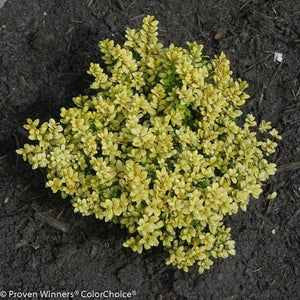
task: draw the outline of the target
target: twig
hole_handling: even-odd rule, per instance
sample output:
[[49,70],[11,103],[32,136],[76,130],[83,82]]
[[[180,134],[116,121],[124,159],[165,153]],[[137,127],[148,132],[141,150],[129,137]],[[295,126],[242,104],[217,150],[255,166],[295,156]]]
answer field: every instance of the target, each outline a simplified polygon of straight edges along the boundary
[[253,67],[267,59],[273,55],[274,55],[273,52],[272,53],[261,59],[255,62],[249,67],[246,69],[245,73],[251,70]]
[[300,177],[300,170],[298,171],[289,178],[292,180],[293,180],[299,177]]
[[68,28],[67,32],[65,34],[66,36],[70,34],[75,27],[73,24],[72,26]]
[[1,0],[0,3],[0,9],[3,7],[7,0]]
[[[31,208],[35,210],[34,219],[45,223],[56,229],[60,230],[65,233],[69,231],[69,226],[61,221],[60,221],[55,218],[44,213],[39,211],[40,207],[38,204],[33,202],[34,203],[29,204],[27,203]],[[15,196],[18,200],[24,195],[27,190],[29,190],[34,183],[36,181],[33,181],[27,185],[22,191],[16,193]],[[60,217],[62,213],[65,210],[62,210],[58,217]],[[31,219],[33,219],[29,216],[26,216]]]
[[300,122],[300,119],[296,120],[291,120],[284,122],[290,124],[292,124],[290,125]]
[[269,214],[271,212],[274,202],[275,199],[271,199],[269,202],[266,212],[266,214]]
[[[300,67],[295,77],[295,79],[299,76],[300,72]],[[299,39],[299,41],[300,41],[300,40]]]
[[32,181],[26,186],[25,187],[22,191],[18,192],[14,195],[16,198],[21,198],[32,186],[35,182],[35,180]]
[[265,86],[264,84],[262,90],[259,100],[259,107],[261,107],[263,100],[264,96],[264,92]]
[[300,206],[292,215],[290,218],[286,218],[284,222],[282,223],[288,225],[289,227],[298,215],[299,215],[300,211]]
[[290,163],[284,164],[278,167],[278,168],[277,172],[281,172],[293,170],[296,170],[300,168],[300,162],[292,162],[294,163]]
[[281,61],[281,62],[277,69],[273,75],[268,86],[269,87],[270,87],[274,80],[276,76],[282,65],[283,61]]
[[127,7],[127,9],[133,5],[137,0],[133,0]]
[[144,17],[145,15],[146,14],[141,14],[139,15],[138,15],[134,17],[131,18],[131,20],[133,20]]
[[35,216],[35,219],[45,223],[56,229],[60,230],[65,233],[69,231],[69,226],[68,226],[64,223],[50,216],[40,212],[36,212],[34,218]]
[[261,270],[263,268],[261,267],[258,268],[251,271],[253,272],[257,272]]
[[240,8],[239,10],[241,11],[251,0],[247,0]]
[[298,89],[298,90],[295,96],[295,99],[299,96],[300,92],[300,85]]
[[64,213],[65,209],[63,208],[59,214],[58,214],[56,218],[59,219],[62,215]]
[[12,154],[13,153],[8,153],[0,157],[0,161],[1,160]]

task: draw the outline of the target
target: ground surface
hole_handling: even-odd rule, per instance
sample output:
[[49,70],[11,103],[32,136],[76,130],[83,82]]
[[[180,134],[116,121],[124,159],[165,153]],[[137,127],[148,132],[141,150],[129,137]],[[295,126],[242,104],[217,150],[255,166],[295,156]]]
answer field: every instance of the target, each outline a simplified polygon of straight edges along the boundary
[[[300,181],[299,165],[285,165],[300,161],[300,116],[299,91],[300,12],[299,1],[249,1],[227,0],[205,1],[87,0],[60,1],[38,0],[8,0],[0,10],[0,237],[0,289],[17,291],[60,290],[70,291],[77,290],[99,291],[107,289],[137,291],[137,299],[299,299],[300,275],[299,259]],[[165,265],[163,252],[158,249],[139,255],[121,247],[127,233],[90,217],[84,218],[74,214],[68,200],[62,200],[44,188],[44,174],[39,171],[34,171],[15,154],[15,149],[27,141],[18,130],[28,117],[46,119],[58,116],[60,106],[72,106],[72,97],[84,92],[89,85],[90,78],[86,73],[89,63],[101,61],[97,46],[98,41],[109,37],[122,42],[126,26],[138,27],[146,14],[154,14],[160,22],[160,39],[166,45],[171,42],[182,46],[186,40],[199,42],[204,44],[206,54],[211,55],[225,51],[231,61],[235,77],[241,77],[249,82],[251,99],[244,107],[244,112],[251,112],[259,119],[270,120],[283,136],[278,152],[271,159],[278,162],[281,171],[268,182],[260,199],[251,201],[247,212],[228,218],[227,224],[232,226],[237,250],[236,256],[216,261],[211,270],[200,276],[195,268],[186,273]],[[41,221],[41,213],[52,216],[71,228],[65,233]],[[273,201],[267,200],[266,195],[271,189],[276,189],[279,196]],[[274,50],[283,53],[283,63],[273,62]]]

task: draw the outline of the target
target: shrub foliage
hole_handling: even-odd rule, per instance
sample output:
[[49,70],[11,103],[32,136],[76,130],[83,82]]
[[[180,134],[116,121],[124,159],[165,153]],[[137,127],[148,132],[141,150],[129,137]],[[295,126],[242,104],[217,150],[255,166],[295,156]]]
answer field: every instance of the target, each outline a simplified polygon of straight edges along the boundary
[[[35,142],[17,150],[35,169],[39,167],[47,170],[47,186],[55,193],[60,190],[62,197],[70,197],[75,210],[85,216],[94,214],[97,218],[118,223],[127,228],[130,235],[124,246],[138,252],[161,244],[168,254],[166,262],[186,271],[197,261],[200,274],[212,265],[212,258],[225,257],[235,252],[229,229],[224,226],[223,219],[226,214],[237,213],[238,209],[246,210],[250,195],[257,199],[262,191],[261,184],[276,172],[276,165],[267,161],[266,156],[275,151],[277,145],[273,138],[280,138],[276,129],[272,129],[269,122],[262,121],[258,126],[253,115],[247,115],[241,127],[235,121],[242,114],[241,107],[249,97],[244,91],[247,86],[245,81],[232,79],[229,62],[224,53],[209,60],[202,53],[203,45],[187,42],[187,48],[177,47],[172,44],[166,49],[157,39],[158,22],[151,15],[144,18],[141,30],[127,29],[126,40],[123,47],[107,39],[98,43],[106,66],[105,70],[96,63],[91,63],[88,73],[94,77],[90,95],[73,98],[76,106],[68,109],[62,108],[60,122],[51,119],[39,126],[39,120],[28,119],[25,127],[29,132],[29,139]],[[257,131],[265,132],[263,140],[257,140]]]

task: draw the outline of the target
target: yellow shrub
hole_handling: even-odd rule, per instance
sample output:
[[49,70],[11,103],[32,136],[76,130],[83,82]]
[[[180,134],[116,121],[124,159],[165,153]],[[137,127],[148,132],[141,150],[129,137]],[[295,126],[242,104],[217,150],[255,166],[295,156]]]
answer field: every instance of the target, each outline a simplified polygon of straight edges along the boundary
[[239,108],[250,97],[244,92],[247,82],[232,79],[229,63],[224,53],[208,61],[202,54],[203,45],[187,42],[187,49],[171,45],[167,48],[157,41],[157,20],[147,15],[140,30],[128,29],[124,46],[117,45],[111,40],[102,40],[99,44],[106,66],[106,72],[97,63],[91,63],[88,73],[94,76],[90,96],[77,96],[74,100],[76,106],[68,109],[62,108],[59,123],[52,119],[38,127],[40,120],[27,120],[28,124],[24,126],[29,132],[29,139],[38,142],[17,150],[34,168],[41,167],[47,170],[47,186],[55,193],[60,191],[63,197],[70,196],[75,210],[83,215],[94,215],[98,218],[118,223],[127,228],[131,236],[123,245],[139,253],[154,246],[162,245],[169,255],[166,262],[186,271],[197,261],[200,274],[212,265],[211,258],[224,257],[235,253],[234,244],[230,237],[230,228],[224,228],[223,215],[236,213],[239,208],[246,210],[250,195],[257,199],[261,192],[261,183],[276,172],[276,165],[268,162],[264,157],[275,151],[276,144],[273,138],[280,138],[277,131],[264,121],[256,129],[270,136],[264,141],[257,141],[256,132],[250,128],[258,126],[253,115],[248,115],[243,126],[238,126],[235,119],[243,113]]

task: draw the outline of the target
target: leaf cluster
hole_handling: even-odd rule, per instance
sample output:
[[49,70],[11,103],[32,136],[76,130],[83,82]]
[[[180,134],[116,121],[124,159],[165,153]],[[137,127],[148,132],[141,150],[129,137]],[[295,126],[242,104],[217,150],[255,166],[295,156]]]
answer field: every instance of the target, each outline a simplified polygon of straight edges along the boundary
[[[151,15],[143,19],[142,29],[127,29],[123,48],[110,40],[101,41],[99,45],[107,70],[102,69],[98,63],[91,63],[88,73],[94,77],[91,95],[79,96],[74,99],[76,106],[68,109],[62,108],[59,122],[52,119],[39,126],[39,120],[28,119],[25,126],[33,142],[16,151],[35,168],[41,167],[47,170],[47,186],[55,193],[59,191],[63,197],[70,197],[75,210],[83,215],[94,215],[98,218],[118,223],[127,228],[130,235],[124,246],[140,253],[145,249],[162,245],[168,255],[166,262],[186,271],[197,262],[201,273],[212,265],[212,258],[225,257],[235,253],[234,242],[231,238],[230,231],[223,223],[224,215],[237,213],[238,209],[246,210],[250,195],[257,199],[262,191],[261,184],[276,172],[276,165],[267,161],[266,157],[275,151],[277,145],[273,138],[280,138],[276,129],[272,129],[269,122],[264,121],[258,126],[252,114],[247,116],[243,125],[238,127],[236,120],[243,112],[239,109],[249,97],[245,92],[247,82],[233,79],[230,64],[224,53],[209,60],[201,54],[203,46],[196,43],[187,43],[187,48],[177,47],[172,44],[166,48],[157,40],[158,23]],[[262,140],[257,140],[257,129],[269,136]]]

